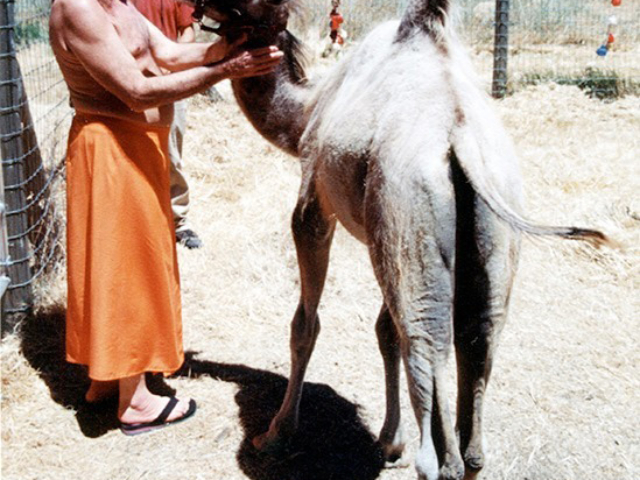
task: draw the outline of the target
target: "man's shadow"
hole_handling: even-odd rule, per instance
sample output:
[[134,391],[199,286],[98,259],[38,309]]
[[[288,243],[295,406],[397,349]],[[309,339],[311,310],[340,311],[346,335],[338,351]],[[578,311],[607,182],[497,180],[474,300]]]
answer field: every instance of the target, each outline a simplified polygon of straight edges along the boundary
[[65,319],[66,311],[63,306],[57,305],[26,317],[20,324],[19,333],[21,340],[21,350],[25,358],[49,388],[52,399],[57,403],[76,412],[76,417],[82,433],[87,437],[96,438],[119,426],[117,415],[117,399],[103,402],[97,405],[88,405],[83,397],[90,383],[85,367],[68,363],[65,358]]
[[[287,379],[281,375],[240,365],[225,364],[199,359],[194,352],[187,352],[184,365],[176,375],[194,378],[209,376],[222,381],[235,383],[238,387],[235,400],[239,407],[239,418],[245,434],[237,453],[238,464],[247,477],[256,480],[367,480],[377,478],[384,464],[381,448],[373,435],[363,423],[358,412],[359,407],[340,396],[331,388],[323,384],[305,383],[300,409],[300,427],[284,451],[276,455],[259,453],[253,446],[251,440],[268,429],[269,423],[280,407],[287,385]],[[87,437],[96,438],[118,427],[116,400],[97,407],[87,405],[83,398],[89,384],[86,368],[65,362],[65,308],[56,307],[27,318],[21,326],[22,353],[49,388],[53,400],[67,408],[74,408],[80,429]],[[163,381],[161,376],[148,376],[151,390],[164,396],[176,393]]]
[[[79,427],[83,434],[90,438],[97,438],[112,430],[120,428],[117,416],[117,397],[95,404],[88,404],[83,398],[90,384],[86,367],[69,363],[65,359],[65,323],[66,309],[60,305],[55,305],[37,313],[29,315],[20,323],[19,332],[21,340],[21,350],[26,360],[37,372],[49,389],[53,400],[64,407],[75,411]],[[147,382],[150,390],[156,394],[168,396],[176,393],[174,389],[168,386],[159,375],[147,375]]]

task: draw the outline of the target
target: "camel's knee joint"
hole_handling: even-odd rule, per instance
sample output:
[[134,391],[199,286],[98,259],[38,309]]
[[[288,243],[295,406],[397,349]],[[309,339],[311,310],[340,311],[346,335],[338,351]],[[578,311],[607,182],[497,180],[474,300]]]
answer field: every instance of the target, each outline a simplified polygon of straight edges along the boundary
[[306,238],[313,239],[315,242],[320,243],[331,238],[333,230],[333,226],[331,222],[326,221],[320,207],[317,203],[302,205],[298,205],[295,210],[292,217],[291,226],[294,238]]

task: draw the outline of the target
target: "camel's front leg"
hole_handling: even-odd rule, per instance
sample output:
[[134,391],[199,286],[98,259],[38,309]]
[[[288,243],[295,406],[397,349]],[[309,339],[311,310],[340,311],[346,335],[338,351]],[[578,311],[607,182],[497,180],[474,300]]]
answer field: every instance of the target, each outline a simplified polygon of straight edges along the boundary
[[326,277],[331,242],[335,228],[335,219],[329,217],[323,210],[314,187],[301,195],[293,215],[292,227],[301,277],[301,297],[299,305],[292,321],[290,345],[292,362],[289,383],[281,408],[271,423],[268,431],[252,440],[257,449],[276,449],[294,433],[298,425],[298,413],[305,372],[317,338],[320,328],[317,310]]

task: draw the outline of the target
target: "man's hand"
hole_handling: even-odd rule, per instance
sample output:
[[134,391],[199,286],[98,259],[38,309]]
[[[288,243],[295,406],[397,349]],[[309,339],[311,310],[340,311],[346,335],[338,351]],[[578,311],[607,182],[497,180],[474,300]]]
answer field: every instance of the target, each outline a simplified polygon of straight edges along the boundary
[[210,64],[224,61],[226,59],[230,58],[242,50],[242,45],[247,42],[248,38],[244,32],[239,38],[231,42],[225,37],[221,37],[209,45],[206,52],[204,64]]
[[277,67],[284,55],[276,46],[271,46],[252,50],[241,51],[224,60],[216,65],[220,67],[224,77],[230,79],[238,79],[264,75],[273,72]]

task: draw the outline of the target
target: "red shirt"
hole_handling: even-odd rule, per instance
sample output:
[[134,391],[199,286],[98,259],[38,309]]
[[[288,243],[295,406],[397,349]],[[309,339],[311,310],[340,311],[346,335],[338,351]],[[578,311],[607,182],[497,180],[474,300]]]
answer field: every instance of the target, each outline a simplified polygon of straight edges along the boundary
[[180,3],[175,0],[130,0],[136,8],[139,11],[152,23],[157,26],[170,40],[177,41],[179,31],[191,25],[194,21],[192,17],[193,7]]
[[340,27],[340,26],[344,21],[344,20],[341,14],[337,12],[332,12],[330,15],[330,27],[332,31],[337,31]]

